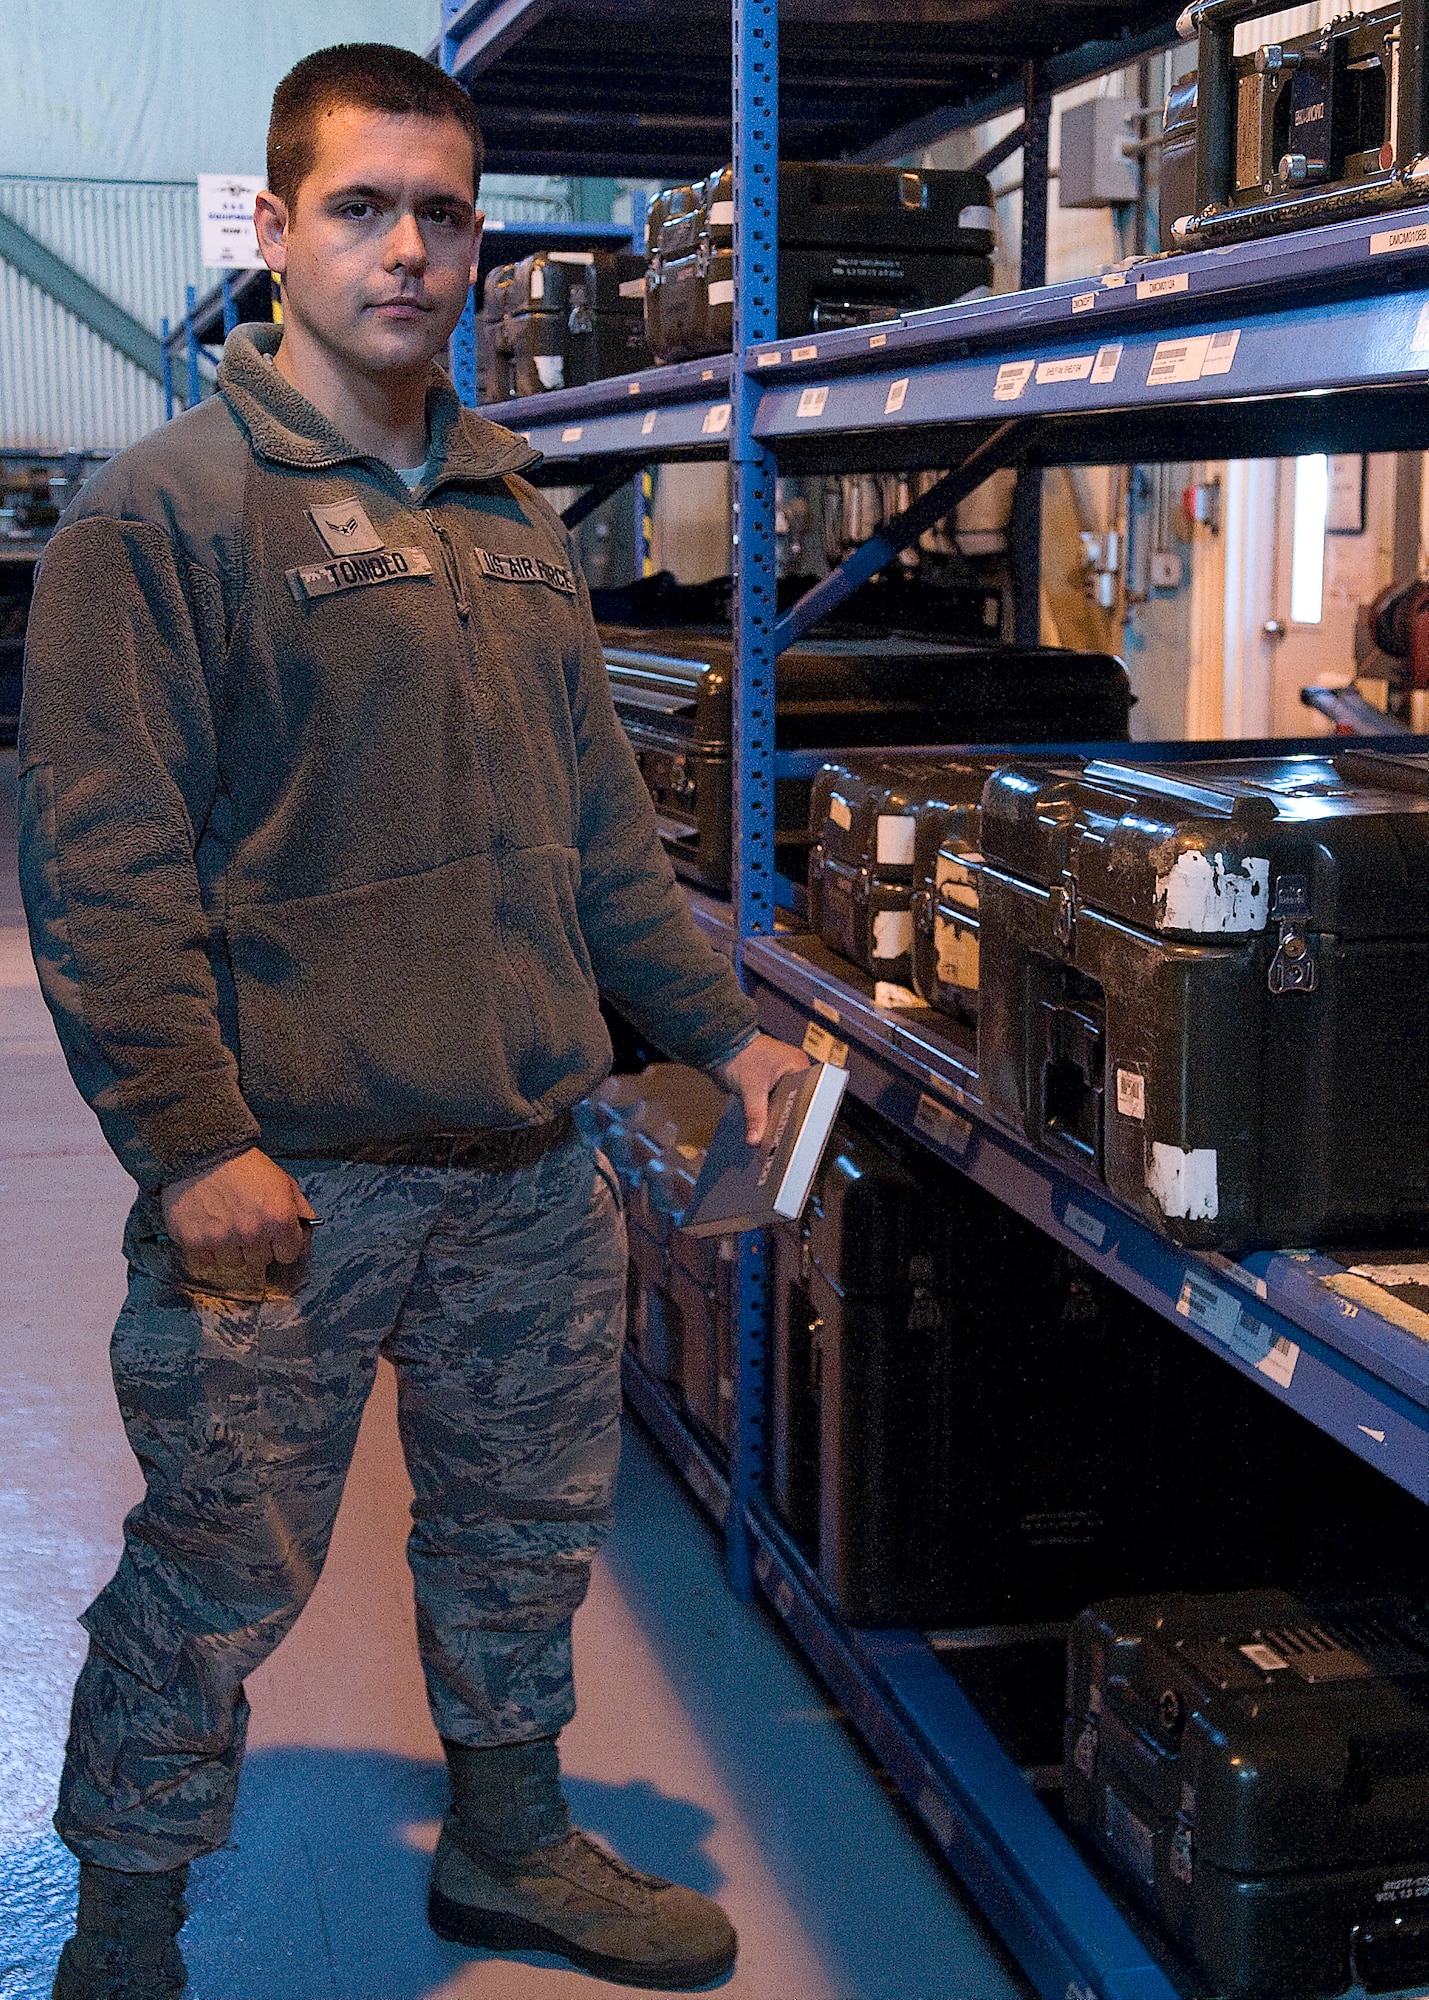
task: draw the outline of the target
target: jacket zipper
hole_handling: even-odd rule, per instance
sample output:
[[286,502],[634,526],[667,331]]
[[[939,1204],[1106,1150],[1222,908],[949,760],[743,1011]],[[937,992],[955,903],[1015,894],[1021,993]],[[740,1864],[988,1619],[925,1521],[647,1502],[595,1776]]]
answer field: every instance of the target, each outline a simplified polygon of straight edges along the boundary
[[448,581],[453,593],[459,618],[464,624],[468,622],[470,609],[461,577],[460,568],[455,548],[448,531],[438,520],[430,508],[422,509],[441,545],[444,565]]

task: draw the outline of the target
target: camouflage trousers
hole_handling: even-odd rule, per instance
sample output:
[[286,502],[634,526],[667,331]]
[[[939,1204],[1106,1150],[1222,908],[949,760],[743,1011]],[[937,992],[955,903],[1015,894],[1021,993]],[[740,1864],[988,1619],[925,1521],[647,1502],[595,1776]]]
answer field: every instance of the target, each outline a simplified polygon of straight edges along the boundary
[[618,1452],[626,1251],[613,1174],[579,1139],[524,1169],[502,1173],[330,1162],[285,1162],[320,1218],[305,1264],[244,1296],[201,1289],[188,1278],[151,1197],[137,1201],[125,1235],[131,1283],[112,1341],[113,1372],[126,1431],[147,1479],[147,1495],[127,1518],[119,1571],[82,1618],[92,1642],[76,1688],[56,1829],[80,1859],[139,1873],[171,1868],[223,1845],[228,1835],[248,1714],[242,1681],[287,1634],[320,1575],[379,1353],[397,1370],[401,1440],[415,1492],[409,1550],[428,1699],[440,1735],[476,1747],[553,1734],[574,1714],[570,1627],[610,1520]]

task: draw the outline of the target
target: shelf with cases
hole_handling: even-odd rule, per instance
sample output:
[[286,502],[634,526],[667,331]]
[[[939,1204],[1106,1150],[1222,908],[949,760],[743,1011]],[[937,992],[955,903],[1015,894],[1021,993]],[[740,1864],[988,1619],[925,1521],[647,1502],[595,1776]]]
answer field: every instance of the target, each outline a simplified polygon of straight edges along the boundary
[[[758,383],[753,434],[787,471],[899,470],[948,465],[1003,426],[1017,426],[1016,456],[1027,464],[1140,462],[1144,460],[1418,448],[1429,363],[1429,218],[1386,228],[1382,217],[1158,261],[1082,281],[949,306],[873,326],[751,347],[743,361]],[[538,477],[562,483],[597,477],[602,464],[727,455],[732,411],[731,361],[717,356],[501,405],[490,412],[544,452]]]
[[[816,1574],[768,1507],[757,1501],[744,1510],[758,1586],[775,1616],[843,1708],[938,1848],[1043,1994],[1102,1995],[1107,2000],[1172,2000],[1179,1988],[1164,1954],[1152,1950],[1037,1796],[1032,1785],[939,1657],[928,1636],[918,1631],[848,1627],[828,1598]],[[731,1499],[728,1477],[661,1384],[628,1352],[622,1368],[626,1400],[669,1459],[714,1527],[725,1526]]]
[[[773,781],[794,768],[774,747],[773,668],[778,652],[998,466],[1419,448],[1429,348],[1416,347],[1429,301],[1427,211],[1175,258],[1071,286],[1044,286],[1047,125],[1051,92],[1171,41],[1171,15],[991,9],[959,29],[983,38],[961,94],[942,79],[936,108],[891,100],[877,75],[845,78],[864,94],[865,146],[810,111],[808,49],[823,29],[834,69],[859,38],[826,34],[858,4],[778,6],[776,0],[677,0],[658,20],[624,0],[601,9],[604,45],[592,46],[590,0],[446,0],[439,60],[472,88],[501,170],[635,174],[681,180],[735,157],[736,364],[720,358],[490,409],[545,453],[537,478],[590,488],[573,512],[661,457],[730,457],[735,505],[735,889],[731,905],[691,897],[699,926],[738,964],[766,1026],[800,1041],[811,1025],[846,1042],[852,1092],[1235,1367],[1418,1496],[1429,1500],[1429,1346],[1363,1307],[1349,1314],[1324,1284],[1329,1261],[1309,1254],[1220,1259],[1179,1251],[1096,1184],[1042,1158],[983,1112],[974,1055],[937,1015],[878,1009],[855,971],[779,925],[773,842]],[[1047,2000],[1165,2000],[1184,1983],[1127,1923],[1115,1894],[1058,1828],[921,1634],[854,1632],[842,1625],[761,1497],[764,1331],[755,1254],[741,1262],[737,1437],[727,1477],[656,1384],[628,1364],[626,1390],[727,1537],[732,1581],[762,1591]],[[774,341],[778,157],[888,159],[1018,103],[1024,108],[1023,292],[794,343]],[[774,509],[779,472],[929,469],[954,473],[791,613],[776,616]],[[1020,637],[1036,637],[1036,509],[1013,538]],[[1213,336],[1237,333],[1224,374],[1206,370]],[[940,4],[923,10],[956,60],[972,48],[947,31]],[[733,25],[733,90],[726,113],[723,24]],[[909,50],[919,37],[886,11],[878,21]],[[1010,363],[1022,393],[996,395],[998,370]],[[1179,381],[1163,341],[1190,347]],[[1115,370],[1095,358],[1119,346]]]
[[[630,0],[443,0],[441,36],[429,54],[470,89],[486,135],[488,164],[494,171],[689,179],[729,160],[732,125],[726,6],[719,0],[673,0],[659,9]],[[1128,62],[1174,39],[1177,8],[1163,0],[1139,7],[1130,0],[1074,0],[1035,9],[1011,0],[970,8],[960,0],[924,0],[916,12],[871,6],[864,0],[785,0],[779,119],[786,158],[895,158],[1021,101],[1026,64],[1037,65],[1049,93]]]

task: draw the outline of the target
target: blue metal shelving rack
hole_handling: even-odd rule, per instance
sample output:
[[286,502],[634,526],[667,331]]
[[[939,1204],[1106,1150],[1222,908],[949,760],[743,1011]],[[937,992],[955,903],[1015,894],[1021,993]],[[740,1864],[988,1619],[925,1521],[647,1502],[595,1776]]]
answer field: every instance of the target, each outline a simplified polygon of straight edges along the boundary
[[[1429,1343],[1335,1286],[1339,1268],[1310,1250],[1227,1258],[1179,1250],[1089,1178],[1036,1154],[983,1110],[974,1056],[940,1015],[875,1007],[871,985],[809,937],[776,926],[771,797],[776,777],[812,774],[820,754],[774,749],[773,670],[778,653],[1001,464],[1027,475],[1020,597],[1035,603],[1036,470],[1045,465],[1422,448],[1429,386],[1429,209],[1189,255],[790,343],[773,338],[779,85],[777,0],[732,0],[738,326],[736,357],[684,363],[502,406],[500,417],[544,452],[537,479],[586,489],[567,517],[578,519],[648,464],[675,459],[729,459],[735,474],[736,891],[732,906],[691,894],[697,921],[736,962],[769,1031],[800,1043],[812,1026],[845,1042],[852,1093],[1419,1499],[1429,1502]],[[742,1274],[737,1448],[726,1471],[634,1358],[626,1357],[626,1394],[726,1538],[735,1587],[756,1586],[836,1697],[1046,2000],[1171,2000],[1194,1982],[1127,1917],[1119,1899],[1060,1828],[921,1633],[857,1631],[846,1626],[762,1497],[763,1287],[754,1255]],[[943,469],[945,479],[791,611],[776,615],[773,516],[776,472]],[[1091,50],[1040,53],[1016,78],[1000,77],[956,119],[925,120],[907,147],[1021,100],[1028,154],[1041,154],[1050,90],[1170,39],[1162,22]],[[532,26],[579,9],[582,0],[444,0],[445,37],[434,53],[464,78],[491,77]],[[1035,200],[1023,246],[1023,272],[1042,270]],[[1229,745],[1161,746],[1176,757],[1224,754]],[[537,164],[514,151],[503,166]]]

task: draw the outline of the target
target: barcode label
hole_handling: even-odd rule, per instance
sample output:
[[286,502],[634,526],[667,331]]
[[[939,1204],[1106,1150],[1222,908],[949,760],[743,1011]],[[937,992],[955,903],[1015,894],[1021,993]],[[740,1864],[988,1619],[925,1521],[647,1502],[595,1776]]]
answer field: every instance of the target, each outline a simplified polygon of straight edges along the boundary
[[795,346],[791,351],[791,361],[796,363],[816,359],[818,354],[817,345]]
[[797,408],[797,415],[800,419],[822,416],[830,393],[827,385],[821,385],[804,389],[801,394]]
[[658,411],[648,411],[642,421],[641,434],[648,437],[654,432]]
[[702,425],[702,433],[709,435],[718,435],[726,431],[730,421],[732,406],[726,403],[712,406],[707,410]]
[[840,1015],[837,1006],[830,1002],[817,997],[812,1001],[814,1011],[830,1022],[836,1027],[840,1024]]
[[923,1136],[944,1149],[962,1155],[967,1151],[973,1132],[971,1123],[926,1093],[922,1093],[919,1099],[914,1121],[915,1129]]
[[811,1021],[808,1025],[802,1041],[803,1051],[815,1060],[840,1068],[847,1068],[848,1044],[835,1038],[830,1032]]
[[1094,310],[1096,302],[1096,294],[1091,292],[1073,296],[1071,303],[1071,311],[1074,316]]
[[906,399],[910,378],[901,378],[891,384],[886,396],[884,413],[888,415],[895,414],[902,410]]
[[1296,1344],[1275,1333],[1241,1304],[1240,1300],[1197,1271],[1186,1270],[1176,1312],[1283,1388],[1289,1388],[1300,1353]]
[[1219,331],[1211,336],[1210,343],[1200,371],[1202,377],[1229,373],[1240,340],[1240,329]]
[[1091,382],[1096,385],[1108,385],[1114,382],[1123,351],[1122,343],[1103,345],[1098,351],[1090,378]]
[[1036,367],[1036,361],[1020,361],[1002,364],[998,370],[993,389],[993,399],[1000,401],[1020,399],[1033,375]]
[[1068,1202],[1064,1215],[1065,1226],[1096,1248],[1101,1249],[1105,1242],[1107,1226],[1105,1222],[1073,1204]]
[[580,441],[583,435],[583,427],[576,426],[562,429],[561,443],[572,443]]

